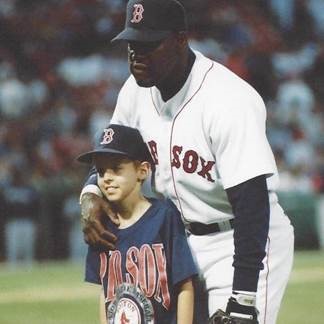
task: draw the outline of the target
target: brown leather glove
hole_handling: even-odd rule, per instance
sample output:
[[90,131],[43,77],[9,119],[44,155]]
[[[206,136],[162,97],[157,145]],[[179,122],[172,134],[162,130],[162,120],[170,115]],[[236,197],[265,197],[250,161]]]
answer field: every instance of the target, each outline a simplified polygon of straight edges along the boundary
[[105,228],[102,221],[105,217],[109,217],[114,224],[119,225],[118,219],[115,213],[111,209],[109,203],[104,199],[95,194],[91,193],[86,193],[82,195],[81,202],[81,220],[82,228],[84,235],[84,239],[86,243],[99,250],[114,250],[117,237],[109,231],[109,229]]

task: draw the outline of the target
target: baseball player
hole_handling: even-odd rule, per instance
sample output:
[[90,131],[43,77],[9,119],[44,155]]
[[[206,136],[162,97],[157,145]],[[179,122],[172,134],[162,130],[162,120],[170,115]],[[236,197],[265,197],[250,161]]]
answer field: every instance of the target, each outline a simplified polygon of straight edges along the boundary
[[86,280],[103,286],[104,297],[107,320],[102,323],[145,323],[149,324],[160,323],[174,324],[178,323],[187,324],[192,323],[193,313],[193,287],[191,278],[198,273],[189,248],[180,214],[175,205],[169,200],[147,199],[141,192],[142,183],[149,174],[151,157],[145,144],[138,130],[125,126],[112,124],[102,131],[94,150],[82,154],[78,157],[79,161],[94,165],[96,170],[98,185],[103,195],[107,200],[118,219],[118,226],[107,217],[103,218],[104,223],[118,238],[115,250],[100,252],[90,247],[88,251],[86,265]]
[[[131,75],[120,90],[112,122],[138,128],[148,146],[155,165],[152,181],[157,192],[171,199],[178,208],[189,235],[188,240],[208,294],[208,308],[211,323],[252,323],[271,324],[275,323],[292,265],[294,240],[293,229],[288,218],[278,203],[276,192],[278,184],[278,176],[274,157],[266,137],[266,108],[260,95],[246,82],[220,64],[205,57],[201,53],[192,50],[188,44],[186,33],[187,27],[184,9],[177,0],[129,0],[127,7],[125,28],[114,40],[127,41]],[[108,249],[114,247],[115,237],[103,229],[97,216],[107,208],[100,197],[101,193],[96,184],[96,179],[93,174],[88,180],[81,194],[85,241]]]

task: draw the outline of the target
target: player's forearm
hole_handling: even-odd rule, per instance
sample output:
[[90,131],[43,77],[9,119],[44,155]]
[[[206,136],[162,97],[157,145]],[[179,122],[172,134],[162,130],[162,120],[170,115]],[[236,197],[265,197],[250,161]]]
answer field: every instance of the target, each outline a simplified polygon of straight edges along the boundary
[[86,193],[92,193],[97,195],[101,197],[103,196],[97,184],[97,174],[95,169],[93,168],[92,168],[89,173],[88,177],[86,180],[82,190],[80,194],[80,202],[81,204],[82,196]]
[[191,278],[190,280],[188,280],[182,284],[179,290],[178,298],[177,311],[177,324],[189,324],[193,322],[194,297],[194,290]]
[[103,290],[102,289],[100,296],[99,308],[99,312],[100,324],[107,324],[106,314],[105,307],[105,298]]
[[259,176],[235,187],[227,189],[227,193],[232,206],[235,218],[234,229],[234,239],[235,251],[233,264],[234,268],[233,290],[244,291],[257,291],[257,287],[260,269],[263,269],[262,261],[265,255],[265,249],[269,228],[269,216],[270,210],[268,193],[265,176]]

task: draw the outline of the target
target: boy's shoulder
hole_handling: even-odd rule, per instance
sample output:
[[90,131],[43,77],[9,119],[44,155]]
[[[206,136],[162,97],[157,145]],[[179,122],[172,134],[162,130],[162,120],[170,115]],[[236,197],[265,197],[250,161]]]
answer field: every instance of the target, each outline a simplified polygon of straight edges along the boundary
[[165,224],[177,224],[177,226],[183,226],[183,221],[182,223],[181,215],[178,209],[174,203],[169,199],[165,198],[166,199],[158,199],[154,198],[151,200],[150,198],[151,204],[152,202],[151,216],[154,215],[153,218],[155,218],[156,224],[161,222]]
[[149,200],[152,204],[153,208],[157,210],[162,210],[170,213],[174,213],[179,214],[179,212],[176,206],[170,199],[166,198],[159,199],[155,198],[149,198]]

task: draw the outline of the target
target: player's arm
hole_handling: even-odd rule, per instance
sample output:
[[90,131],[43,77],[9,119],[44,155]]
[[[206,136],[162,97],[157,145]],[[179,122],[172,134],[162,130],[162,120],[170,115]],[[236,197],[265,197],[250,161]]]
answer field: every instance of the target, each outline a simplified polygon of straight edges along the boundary
[[270,212],[268,190],[265,175],[261,175],[226,190],[235,217],[234,224],[234,243],[235,249],[233,265],[234,266],[233,293],[227,304],[226,313],[240,317],[250,319],[255,323],[257,319],[257,311],[255,306],[259,272],[263,269],[263,265],[262,261],[265,255],[265,250],[269,228],[269,216]]
[[93,167],[90,172],[80,195],[81,213],[81,222],[84,235],[84,239],[87,244],[102,250],[114,250],[115,248],[116,236],[111,233],[108,229],[104,227],[103,222],[104,217],[110,217],[111,220],[118,225],[118,220],[115,214],[111,210],[108,202],[104,199],[100,190],[97,184],[97,176],[96,171]]
[[100,324],[107,324],[106,314],[105,307],[105,298],[103,288],[101,291],[99,305],[99,312]]
[[193,322],[194,302],[194,290],[192,280],[191,278],[184,281],[179,284],[179,289],[177,307],[177,323],[180,324],[189,324]]
[[262,261],[265,256],[265,250],[269,229],[269,220],[270,214],[269,197],[266,179],[266,175],[261,175],[226,190],[230,202],[232,207],[235,218],[234,223],[234,241],[235,249],[233,266],[234,266],[233,290],[242,291],[251,291],[256,292],[260,270],[264,269]]

